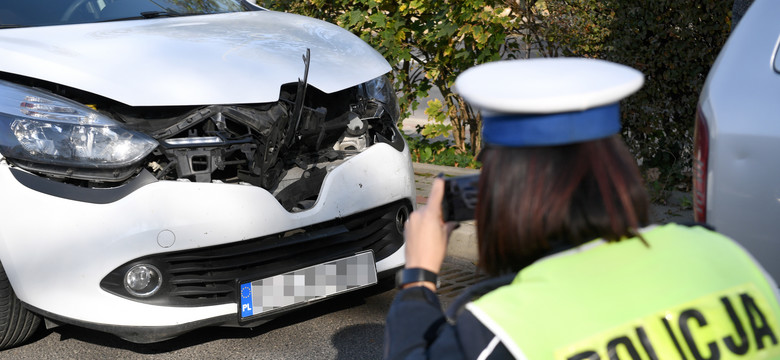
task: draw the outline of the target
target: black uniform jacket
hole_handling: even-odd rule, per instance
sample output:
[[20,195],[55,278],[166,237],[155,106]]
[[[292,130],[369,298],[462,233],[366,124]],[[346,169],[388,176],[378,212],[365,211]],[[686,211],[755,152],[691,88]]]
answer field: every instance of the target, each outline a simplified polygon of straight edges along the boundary
[[392,359],[514,359],[499,339],[464,307],[467,303],[496,288],[511,283],[517,274],[509,274],[504,276],[483,281],[472,286],[456,299],[445,314],[435,293],[424,287],[412,287],[399,291],[391,305],[386,324],[384,358]]

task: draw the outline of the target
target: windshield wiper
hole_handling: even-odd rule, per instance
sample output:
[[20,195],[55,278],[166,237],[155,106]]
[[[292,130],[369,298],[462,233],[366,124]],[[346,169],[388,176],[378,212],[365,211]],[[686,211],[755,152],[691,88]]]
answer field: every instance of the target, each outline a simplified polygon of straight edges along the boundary
[[180,14],[170,10],[166,10],[164,11],[151,11],[141,12],[140,15],[148,19],[148,18],[167,17],[173,17],[180,16]]
[[135,16],[103,20],[99,22],[106,22],[119,21],[130,20],[147,19],[163,17],[172,17],[183,16],[175,11],[169,10],[162,11],[150,11],[140,12],[139,16]]
[[27,26],[29,25],[12,24],[0,24],[0,29],[13,28],[29,27]]

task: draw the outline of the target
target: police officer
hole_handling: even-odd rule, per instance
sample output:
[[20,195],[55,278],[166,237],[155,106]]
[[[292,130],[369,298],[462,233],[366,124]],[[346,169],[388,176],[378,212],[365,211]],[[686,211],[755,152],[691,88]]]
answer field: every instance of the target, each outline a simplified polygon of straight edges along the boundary
[[406,228],[406,266],[398,275],[399,291],[387,316],[385,358],[554,359],[780,359],[780,309],[777,285],[758,263],[735,242],[702,226],[648,225],[648,198],[635,162],[620,137],[619,101],[642,87],[643,74],[626,66],[595,59],[557,58],[494,62],[469,69],[456,80],[456,90],[483,114],[484,147],[476,213],[479,267],[493,277],[467,290],[444,315],[435,292],[437,276],[445,255],[447,238],[452,225],[443,222],[441,215],[444,181],[435,180],[427,205],[412,214]]

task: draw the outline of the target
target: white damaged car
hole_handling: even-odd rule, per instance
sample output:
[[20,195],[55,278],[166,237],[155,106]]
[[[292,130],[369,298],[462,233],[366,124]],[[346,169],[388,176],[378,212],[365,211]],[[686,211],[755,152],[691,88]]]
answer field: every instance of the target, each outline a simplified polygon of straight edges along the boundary
[[301,16],[269,11],[242,0],[6,0],[0,2],[0,285],[0,348],[12,347],[26,340],[44,320],[47,326],[67,323],[112,333],[134,342],[157,342],[202,326],[253,326],[303,305],[373,284],[404,264],[402,226],[414,204],[414,178],[408,149],[396,126],[399,115],[395,94],[385,75],[392,69],[382,56],[354,35],[334,25]]

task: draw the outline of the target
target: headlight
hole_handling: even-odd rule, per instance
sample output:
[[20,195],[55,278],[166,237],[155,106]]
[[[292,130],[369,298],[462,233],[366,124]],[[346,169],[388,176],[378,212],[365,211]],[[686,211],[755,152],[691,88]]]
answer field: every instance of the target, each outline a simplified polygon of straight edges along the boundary
[[102,172],[94,170],[103,169],[107,170],[125,168],[139,161],[157,147],[158,143],[153,139],[141,133],[123,128],[120,124],[88,107],[60,96],[0,80],[0,151],[5,157],[29,164],[37,170],[50,166],[68,168],[67,173],[78,178],[79,169],[91,169],[81,177],[92,179],[117,180],[117,172]]
[[362,84],[362,86],[365,90],[367,98],[382,103],[384,110],[393,120],[395,122],[399,121],[400,111],[396,95],[393,89],[393,85],[386,76],[381,76]]

